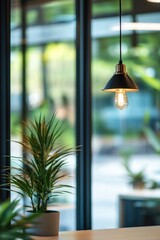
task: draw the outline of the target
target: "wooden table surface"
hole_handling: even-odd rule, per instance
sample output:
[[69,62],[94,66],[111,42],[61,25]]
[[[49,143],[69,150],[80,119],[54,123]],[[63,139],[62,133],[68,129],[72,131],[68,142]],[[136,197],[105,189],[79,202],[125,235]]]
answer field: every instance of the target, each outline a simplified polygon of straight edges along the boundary
[[53,237],[33,237],[34,240],[160,240],[160,226],[152,226],[150,227],[122,228],[113,229],[99,230],[94,230],[76,231],[60,232],[59,236]]

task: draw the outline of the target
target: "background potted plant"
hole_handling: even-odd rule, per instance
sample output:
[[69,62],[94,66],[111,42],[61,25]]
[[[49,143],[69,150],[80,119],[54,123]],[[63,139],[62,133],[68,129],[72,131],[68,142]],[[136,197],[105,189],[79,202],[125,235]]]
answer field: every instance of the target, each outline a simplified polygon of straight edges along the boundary
[[135,190],[136,189],[143,189],[145,188],[146,180],[145,173],[144,169],[138,170],[136,170],[136,171],[132,169],[131,164],[130,158],[131,152],[129,151],[123,151],[125,152],[121,153],[123,157],[123,159],[122,164],[125,169],[127,173],[128,179],[129,177],[129,182]]
[[62,123],[56,119],[55,113],[47,122],[46,118],[41,116],[34,120],[24,124],[26,128],[26,131],[23,137],[23,141],[18,143],[22,145],[24,151],[28,157],[20,160],[22,164],[17,165],[11,169],[11,173],[6,173],[7,180],[8,184],[12,184],[12,191],[14,191],[23,197],[27,197],[29,200],[29,207],[32,213],[44,213],[36,221],[35,228],[31,228],[30,233],[34,235],[49,236],[58,235],[59,227],[59,211],[49,211],[47,208],[50,203],[53,203],[55,197],[60,194],[68,192],[67,188],[71,187],[66,184],[62,184],[61,180],[68,175],[63,172],[63,168],[66,164],[66,160],[68,156],[75,153],[75,149],[64,146],[59,143],[60,136],[62,135],[65,130]]
[[21,210],[18,206],[19,201],[17,200],[15,200],[11,202],[7,201],[0,204],[0,239],[3,240],[15,240],[17,239],[22,240],[27,239],[25,240],[31,239],[28,234],[25,230],[27,229],[28,225],[28,224],[32,222],[34,218],[35,218],[39,215],[34,214],[36,215],[22,216],[24,215],[20,214]]
[[[160,135],[158,129],[157,132],[152,129],[151,127],[147,126],[143,129],[143,131],[144,135],[146,139],[146,140],[152,149],[158,154],[160,154]],[[149,182],[149,188],[152,189],[160,188],[160,184],[159,177],[160,171],[158,168],[154,173],[156,174],[157,178],[158,179],[150,179]]]

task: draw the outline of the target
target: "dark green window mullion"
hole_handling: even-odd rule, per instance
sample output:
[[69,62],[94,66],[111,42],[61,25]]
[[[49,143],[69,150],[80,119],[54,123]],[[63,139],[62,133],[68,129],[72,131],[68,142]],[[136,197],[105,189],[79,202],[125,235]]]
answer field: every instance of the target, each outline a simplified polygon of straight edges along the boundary
[[[5,157],[10,155],[10,0],[0,0],[0,37],[0,90],[0,169],[2,170],[4,166],[10,166],[10,161],[9,157]],[[9,191],[5,191],[0,188],[0,201],[3,201],[10,197],[10,195]],[[0,173],[0,184],[2,184],[4,180],[2,177],[2,173]]]
[[76,3],[76,145],[81,146],[81,150],[77,153],[77,168],[76,173],[77,189],[77,193],[76,197],[77,201],[76,208],[76,221],[78,230],[87,229],[91,229],[91,131],[91,68],[91,0],[77,0]]
[[[27,11],[26,4],[24,0],[21,0],[21,6],[20,4],[21,10],[21,31],[22,29],[21,36],[21,44],[22,62],[21,74],[22,82],[22,100],[21,113],[21,117],[22,121],[26,121],[27,117],[27,97],[26,80],[26,57],[27,47],[26,30],[26,23]],[[25,131],[25,129],[22,129],[22,133],[26,132]],[[23,136],[22,137],[23,139]]]
[[[21,49],[22,59],[21,76],[22,89],[21,114],[21,122],[26,122],[28,114],[27,97],[26,79],[26,71],[27,67],[26,60],[27,47],[26,30],[26,21],[27,11],[26,2],[23,0],[21,0],[21,6],[20,4],[21,12],[21,35]],[[22,141],[25,141],[23,140],[24,138],[26,129],[24,126],[24,124],[22,124]],[[23,158],[24,159],[27,157],[25,152],[24,152],[22,148],[22,152]],[[24,196],[23,200],[23,204],[26,205],[26,199]]]

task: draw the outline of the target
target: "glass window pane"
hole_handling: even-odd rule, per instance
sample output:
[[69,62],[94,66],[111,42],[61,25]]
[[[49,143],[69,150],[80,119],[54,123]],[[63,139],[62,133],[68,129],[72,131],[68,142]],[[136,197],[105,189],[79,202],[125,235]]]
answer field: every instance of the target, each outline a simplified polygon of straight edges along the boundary
[[15,28],[20,25],[21,21],[21,16],[20,9],[16,6],[19,5],[19,1],[11,0],[11,9],[12,7],[11,16],[11,29],[14,28]]
[[40,12],[40,8],[34,8],[36,9],[32,8],[29,8],[31,9],[27,10],[27,16],[26,17],[27,25],[31,25],[38,24],[38,22],[40,19],[39,18]]
[[65,0],[61,1],[56,1],[50,2],[46,4],[43,5],[43,10],[42,8],[44,21],[45,22],[64,21],[69,21],[74,19],[75,17],[75,12],[74,5],[72,0]]
[[[48,7],[40,1],[32,2],[32,4],[27,3],[26,20],[26,66],[26,74],[25,78],[26,84],[26,100],[27,118],[32,119],[42,113],[50,117],[55,111],[57,115],[57,118],[64,122],[66,129],[61,140],[61,144],[73,147],[75,146],[75,41],[75,23],[73,20],[75,17],[75,2],[73,1],[49,1]],[[11,30],[11,43],[12,47],[11,56],[11,114],[12,134],[11,138],[20,140],[23,136],[18,132],[21,130],[22,108],[22,74],[24,70],[22,62],[21,29],[20,27]],[[50,208],[60,210],[61,214],[60,221],[60,230],[75,230],[75,190],[70,194],[65,193],[64,195],[58,197],[55,203]],[[75,187],[75,156],[72,156],[67,159],[67,164],[65,171],[71,176],[65,183]],[[16,144],[14,144],[11,151],[11,155],[16,156],[22,156],[22,149]],[[48,23],[53,21],[46,17],[51,15],[55,12],[53,19],[63,19],[63,23],[54,24]],[[15,2],[12,6],[12,14],[16,11],[21,12],[20,5]],[[65,16],[71,14],[73,17],[69,25]],[[13,15],[13,22],[16,21],[14,13]],[[67,38],[63,35],[67,30]],[[44,18],[44,8],[45,10],[46,18]],[[12,192],[12,198],[16,197]],[[68,216],[70,216],[70,221],[68,221]],[[45,22],[45,25],[41,24]],[[50,11],[52,8],[53,12]]]
[[[149,209],[147,204],[154,204],[156,207],[156,202],[138,202],[147,190],[149,196],[153,196],[156,190],[151,189],[158,187],[160,176],[157,170],[160,166],[160,158],[159,151],[160,141],[159,137],[160,129],[160,114],[159,110],[160,96],[160,79],[159,62],[160,56],[159,45],[160,33],[155,28],[157,21],[160,25],[159,18],[156,17],[160,10],[154,13],[150,12],[135,15],[136,22],[145,24],[134,25],[128,24],[128,29],[126,23],[132,23],[133,19],[131,15],[122,16],[122,53],[124,64],[126,64],[128,74],[133,78],[140,88],[140,92],[127,94],[129,101],[129,107],[125,110],[117,110],[114,106],[114,93],[109,93],[101,91],[107,82],[113,75],[115,71],[115,66],[119,60],[119,33],[118,29],[119,19],[115,17],[109,17],[109,10],[112,15],[112,2],[107,0],[106,5],[106,17],[93,19],[92,24],[92,72],[93,120],[93,134],[92,141],[93,157],[92,178],[93,224],[93,229],[102,228],[115,228],[120,226],[119,203],[119,196],[127,193],[130,198],[135,193],[134,188],[139,188],[135,204],[142,204],[134,206],[139,209],[139,213],[143,210],[142,205],[145,206],[146,215],[151,216],[155,210],[153,207]],[[133,220],[133,215],[128,215],[132,207],[123,217],[128,225],[129,226],[138,226],[135,224],[145,225],[154,223],[150,217],[149,222],[143,216],[140,223],[134,221],[130,224],[127,219],[127,216]],[[139,12],[143,9],[137,7]],[[141,183],[136,185],[137,181]],[[121,3],[124,8],[125,4]],[[116,4],[118,8],[118,0]],[[138,3],[142,6],[140,1]]]
[[[97,16],[109,14],[111,15],[113,14],[117,14],[119,11],[119,1],[117,0],[110,0],[106,1],[102,0],[100,1],[93,1],[92,8],[92,13],[94,17]],[[128,1],[122,0],[123,7],[123,11],[130,11],[132,8],[132,2],[133,1],[129,0]]]

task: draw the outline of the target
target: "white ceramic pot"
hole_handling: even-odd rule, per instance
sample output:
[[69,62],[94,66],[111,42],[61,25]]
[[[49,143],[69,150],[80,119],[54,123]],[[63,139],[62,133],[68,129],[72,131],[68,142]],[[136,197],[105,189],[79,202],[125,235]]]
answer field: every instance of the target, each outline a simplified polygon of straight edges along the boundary
[[[31,229],[30,227],[27,231],[30,235],[43,236],[58,236],[59,232],[59,225],[60,213],[57,211],[47,211],[46,213],[42,213],[42,215],[35,219],[33,223],[32,224]],[[33,213],[29,212],[31,213],[29,214],[35,214]]]

